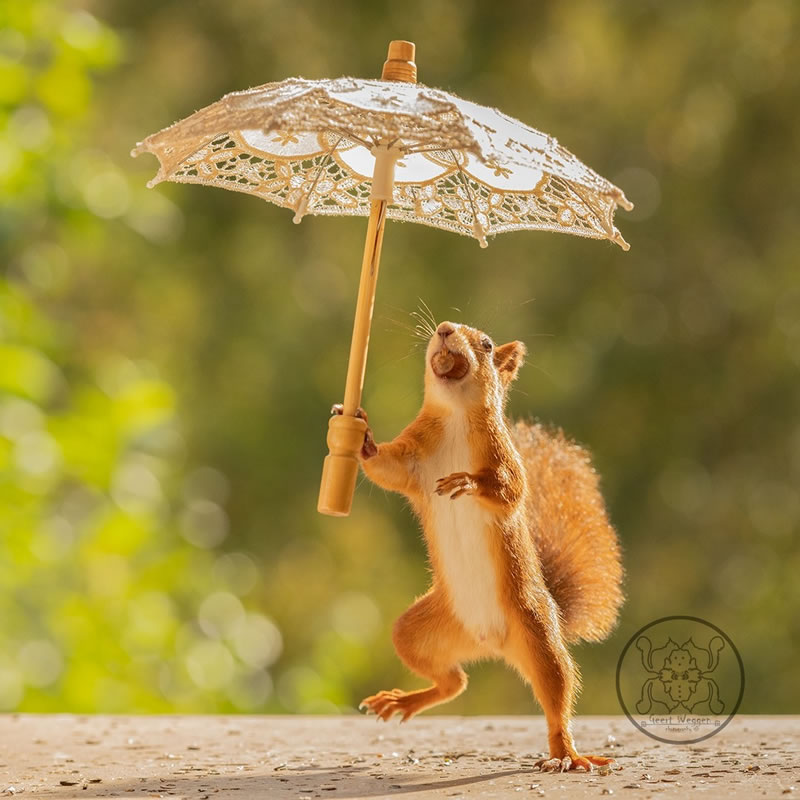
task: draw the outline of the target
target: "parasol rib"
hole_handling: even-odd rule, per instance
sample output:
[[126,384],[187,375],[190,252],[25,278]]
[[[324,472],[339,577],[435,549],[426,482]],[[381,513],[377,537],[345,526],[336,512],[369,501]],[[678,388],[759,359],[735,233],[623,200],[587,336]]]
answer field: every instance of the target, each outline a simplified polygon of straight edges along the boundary
[[316,188],[323,171],[332,160],[333,154],[345,136],[340,135],[317,168],[315,174],[312,184],[307,192],[302,196],[298,202],[293,219],[294,224],[299,224],[309,208],[311,198]]
[[477,214],[477,210],[472,192],[467,179],[461,168],[455,155],[452,150],[448,150],[453,160],[465,190],[472,212],[474,222],[473,225],[473,233],[482,248],[487,248],[486,231],[480,223]]

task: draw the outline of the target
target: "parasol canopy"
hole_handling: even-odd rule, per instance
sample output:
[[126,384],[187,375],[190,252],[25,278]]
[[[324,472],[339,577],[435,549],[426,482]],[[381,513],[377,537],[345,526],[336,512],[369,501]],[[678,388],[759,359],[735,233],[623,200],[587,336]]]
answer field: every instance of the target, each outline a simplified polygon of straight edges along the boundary
[[209,184],[254,195],[294,210],[297,223],[306,214],[369,215],[376,148],[387,147],[396,159],[392,193],[387,214],[388,218],[422,223],[477,238],[484,246],[488,235],[520,229],[543,229],[614,241],[627,251],[628,245],[612,222],[616,207],[632,208],[622,191],[581,162],[554,139],[498,111],[422,85],[380,80],[307,80],[295,78],[231,94],[138,144],[132,153],[152,152],[159,158],[160,168],[150,187],[162,181]]
[[137,144],[131,155],[147,152],[157,155],[161,167],[149,186],[165,181],[211,185],[251,194],[293,210],[296,224],[307,214],[369,216],[342,415],[331,418],[319,510],[336,516],[349,513],[358,468],[357,457],[367,424],[356,416],[361,396],[385,218],[417,222],[473,237],[485,248],[487,237],[504,231],[539,229],[613,241],[625,250],[629,247],[613,223],[616,208],[632,209],[623,192],[562,147],[555,139],[501,112],[416,83],[415,47],[411,42],[393,41],[380,80],[345,78],[326,80],[290,79],[230,94]]

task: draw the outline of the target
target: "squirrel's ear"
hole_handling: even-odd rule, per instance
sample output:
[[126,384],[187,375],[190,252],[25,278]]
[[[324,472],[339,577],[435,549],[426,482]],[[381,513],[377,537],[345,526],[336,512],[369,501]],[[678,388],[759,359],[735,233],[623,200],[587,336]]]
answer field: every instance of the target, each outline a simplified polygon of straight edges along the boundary
[[515,341],[500,346],[495,349],[494,358],[494,362],[504,386],[510,384],[516,377],[519,370],[523,363],[527,351],[523,342]]

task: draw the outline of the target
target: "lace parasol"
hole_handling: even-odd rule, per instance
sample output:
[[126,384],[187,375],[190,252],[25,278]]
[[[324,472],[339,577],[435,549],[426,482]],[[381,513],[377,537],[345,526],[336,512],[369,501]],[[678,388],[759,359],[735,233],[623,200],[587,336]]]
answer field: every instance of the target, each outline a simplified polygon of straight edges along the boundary
[[554,139],[498,111],[416,83],[413,43],[391,42],[381,81],[344,78],[329,80],[291,79],[225,95],[222,99],[138,143],[131,155],[149,152],[158,156],[160,168],[150,187],[164,180],[211,185],[251,194],[293,210],[295,223],[308,214],[370,216],[342,417],[332,417],[329,438],[332,453],[326,461],[319,508],[326,513],[349,514],[364,423],[354,416],[360,402],[383,230],[386,218],[418,222],[476,238],[485,248],[488,236],[509,230],[540,229],[611,240],[627,251],[629,247],[612,221],[617,207],[633,208],[622,191],[581,162]]

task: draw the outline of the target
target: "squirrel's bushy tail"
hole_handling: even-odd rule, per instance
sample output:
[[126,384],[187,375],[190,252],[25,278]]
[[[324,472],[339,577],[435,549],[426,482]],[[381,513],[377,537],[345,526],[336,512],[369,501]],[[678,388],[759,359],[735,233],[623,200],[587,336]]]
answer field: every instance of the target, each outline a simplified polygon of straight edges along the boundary
[[614,626],[623,597],[621,586],[623,573],[617,536],[609,521],[598,483],[598,477],[585,450],[567,439],[561,431],[551,432],[539,425],[517,422],[513,429],[516,444],[525,463],[529,489],[528,507],[532,526],[532,534],[546,584],[561,612],[564,636],[570,641],[581,639],[598,641],[606,637]]

